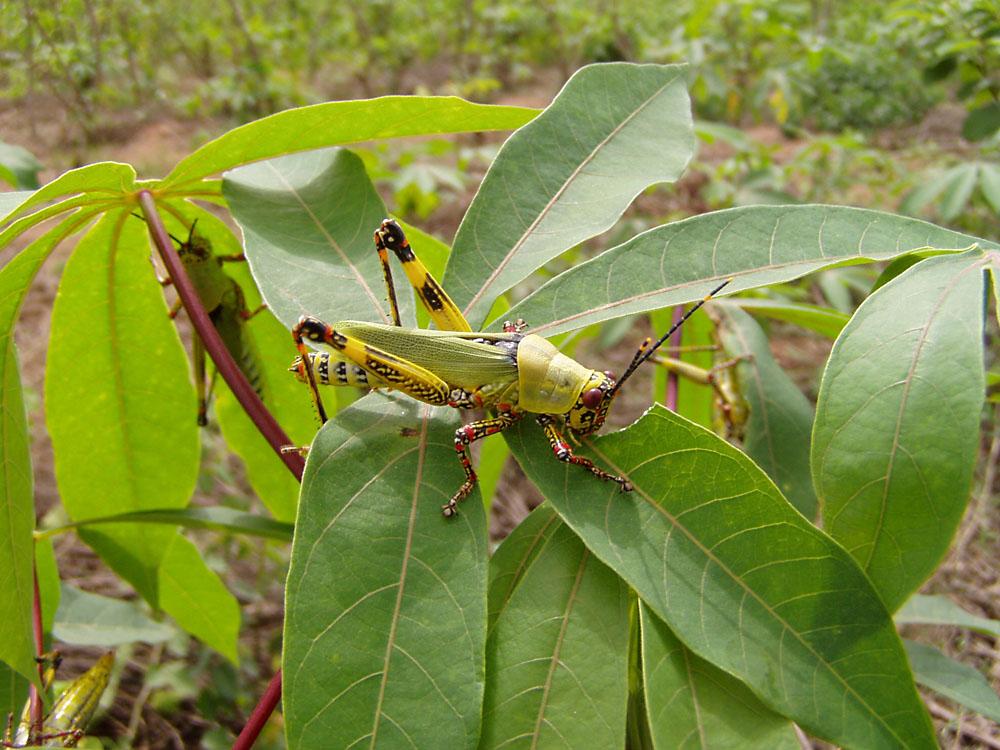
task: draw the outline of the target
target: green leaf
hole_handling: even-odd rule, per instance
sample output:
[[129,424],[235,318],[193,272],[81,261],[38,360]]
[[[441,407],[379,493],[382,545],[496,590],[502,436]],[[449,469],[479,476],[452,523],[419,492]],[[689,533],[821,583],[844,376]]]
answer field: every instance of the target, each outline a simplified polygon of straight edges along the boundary
[[[482,695],[487,543],[483,507],[476,491],[464,503],[457,518],[445,519],[439,510],[464,480],[452,439],[458,420],[453,412],[426,407],[404,397],[372,394],[344,409],[320,431],[310,450],[302,489],[286,595],[283,666],[283,704],[289,748],[342,747],[361,741],[370,746],[471,747],[477,742]],[[414,430],[417,437],[400,436]]]
[[488,612],[487,616],[488,632],[492,632],[497,619],[507,606],[514,592],[533,560],[549,542],[554,532],[562,523],[555,511],[546,503],[531,512],[503,541],[489,560]]
[[975,250],[958,255],[940,256],[924,260],[874,293],[861,305],[834,345],[821,384],[814,425],[811,458],[814,483],[823,512],[823,527],[851,553],[868,574],[890,611],[895,611],[940,563],[967,505],[978,448],[978,432],[985,385],[983,371],[983,252]]
[[969,112],[962,126],[962,137],[970,141],[979,141],[988,138],[1000,129],[1000,102],[994,101]]
[[887,264],[871,287],[869,293],[874,292],[922,260],[944,254],[950,254],[949,251],[925,250],[911,253],[898,257]]
[[[7,715],[20,716],[28,695],[29,684],[27,680],[4,663],[0,662],[0,712],[6,721]],[[37,676],[37,669],[35,675]]]
[[771,478],[789,501],[808,519],[815,520],[817,504],[810,471],[809,448],[813,417],[813,407],[772,356],[768,339],[757,323],[733,304],[718,304],[722,322],[720,336],[728,356],[749,355],[748,359],[737,365],[743,393],[751,408],[743,449]]
[[627,588],[616,575],[595,558],[564,524],[559,523],[531,561],[496,620],[487,643],[487,677],[480,748],[518,747],[624,747],[627,693],[628,619]]
[[35,538],[35,562],[40,594],[40,601],[42,614],[43,632],[47,634],[51,633],[56,612],[60,604],[60,593],[61,583],[53,546],[51,540]]
[[5,359],[0,384],[0,444],[3,448],[2,479],[0,486],[0,606],[5,615],[0,620],[0,659],[29,680],[38,676],[34,661],[35,649],[31,628],[33,592],[33,551],[32,532],[34,524],[33,482],[30,448],[27,431],[27,419],[12,332],[8,332],[2,355]]
[[844,207],[811,205],[802,206],[761,206],[726,210],[705,214],[655,228],[557,276],[509,310],[508,317],[520,317],[531,323],[533,332],[549,336],[597,322],[697,300],[724,278],[735,277],[724,293],[787,281],[832,265],[889,259],[921,247],[966,248],[977,242],[985,248],[999,248],[997,244],[947,230],[922,221],[875,211]]
[[950,625],[970,629],[988,636],[1000,637],[1000,621],[976,616],[965,611],[945,596],[930,596],[915,594],[894,614],[894,620],[898,624]]
[[[287,369],[297,352],[287,329],[269,311],[264,310],[242,324],[240,344],[252,353],[264,403],[295,445],[308,444],[319,425],[308,393]],[[257,428],[221,378],[216,378],[214,415],[229,447],[245,462],[248,481],[270,512],[278,519],[289,521],[294,520],[299,488],[299,483]],[[198,233],[208,239],[216,255],[233,256],[244,252],[238,240],[224,223],[203,209],[183,205],[177,208],[189,219],[198,219]],[[248,311],[256,310],[261,301],[247,264],[243,262],[228,262],[223,267],[223,273],[238,283],[242,289]],[[334,413],[332,397],[324,393],[328,413]]]
[[83,646],[97,646],[109,648],[135,642],[159,643],[169,640],[176,632],[169,625],[154,621],[141,611],[135,603],[123,601],[83,591],[64,582],[61,587],[61,599],[53,629],[54,637],[65,643]]
[[793,303],[753,298],[737,298],[732,301],[742,309],[758,317],[764,317],[790,323],[815,332],[827,338],[835,339],[849,319],[848,315],[833,309],[814,305]]
[[[56,476],[64,505],[73,520],[144,509],[184,507],[193,491],[198,469],[200,445],[195,422],[195,399],[182,346],[166,312],[160,288],[149,261],[148,243],[143,225],[123,210],[105,216],[79,243],[65,268],[54,307],[46,376],[46,418],[54,449]],[[144,524],[129,528],[119,525],[81,531],[81,537],[152,604],[157,602],[156,569],[175,531]]]
[[923,685],[958,703],[979,713],[995,722],[1000,722],[1000,699],[982,674],[972,667],[951,659],[936,648],[927,645],[905,640],[904,644],[918,682]]
[[980,188],[987,202],[995,214],[1000,215],[1000,165],[983,161],[980,165],[980,175],[979,182]]
[[443,283],[474,327],[482,322],[495,297],[562,252],[612,226],[636,196],[649,185],[678,179],[693,154],[695,144],[685,79],[686,67],[614,63],[588,66],[578,71],[540,117],[508,138],[492,164],[456,235]]
[[801,746],[789,720],[772,712],[742,683],[689,651],[670,630],[668,626],[640,602],[643,683],[650,730],[656,750],[689,748],[696,737],[698,746],[705,748],[733,748],[771,750],[800,750]]
[[978,165],[974,163],[967,163],[950,170],[950,175],[945,184],[939,208],[939,214],[942,220],[946,222],[952,221],[966,208],[978,178]]
[[860,568],[843,549],[794,510],[756,465],[724,440],[657,405],[629,428],[589,442],[601,466],[629,478],[636,490],[623,495],[614,484],[601,483],[577,466],[555,467],[545,438],[528,424],[504,433],[523,468],[562,517],[596,555],[618,573],[693,652],[746,683],[769,706],[820,737],[847,747],[936,748],[932,726],[915,690],[904,653],[888,612]]
[[119,523],[161,524],[191,528],[206,529],[288,541],[292,540],[293,525],[222,506],[173,508],[129,512],[108,516],[101,516],[44,530],[37,535],[44,538],[64,531],[93,525]]
[[27,200],[33,193],[33,191],[15,191],[13,192],[0,192],[0,216],[5,216]]
[[368,141],[419,135],[514,129],[531,120],[538,111],[525,108],[471,103],[455,97],[407,96],[388,96],[369,100],[330,102],[280,112],[237,128],[204,145],[177,164],[164,181],[164,187],[194,181],[245,164],[295,152]]
[[6,224],[22,214],[28,209],[67,195],[87,194],[94,203],[106,203],[111,199],[118,197],[123,202],[126,195],[135,188],[135,170],[131,165],[112,162],[100,162],[66,172],[34,192],[29,199],[18,203],[16,209],[0,215],[0,225]]
[[[365,171],[362,161],[350,151],[332,149],[319,152],[281,158],[226,173],[223,188],[234,217],[243,230],[247,257],[261,293],[274,315],[290,329],[304,313],[332,322],[344,320],[390,321],[383,275],[372,237],[387,212]],[[394,279],[404,323],[413,323],[413,294],[404,277]]]
[[217,651],[234,664],[238,663],[237,642],[240,623],[240,611],[238,603],[219,578],[205,563],[195,545],[177,532],[173,537],[159,567],[160,606],[186,631]]
[[[21,146],[0,142],[0,164],[9,174],[11,178],[9,182],[14,189],[29,190],[34,190],[39,187],[38,178],[38,172],[42,169],[42,165],[33,154]],[[0,215],[7,213],[0,208]]]

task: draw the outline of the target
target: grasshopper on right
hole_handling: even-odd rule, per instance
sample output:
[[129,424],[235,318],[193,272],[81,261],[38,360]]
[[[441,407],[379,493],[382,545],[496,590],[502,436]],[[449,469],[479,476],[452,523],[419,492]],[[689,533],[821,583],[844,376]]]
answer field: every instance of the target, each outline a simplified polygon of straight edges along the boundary
[[[710,291],[655,343],[645,340],[619,381],[612,373],[592,370],[567,357],[541,336],[524,333],[524,321],[505,322],[502,333],[474,332],[460,310],[415,255],[399,224],[386,218],[375,232],[375,246],[380,258],[394,326],[349,320],[329,325],[313,317],[303,316],[292,330],[300,355],[289,369],[308,384],[322,422],[326,419],[317,384],[395,389],[428,404],[462,409],[485,408],[496,415],[474,421],[455,431],[454,445],[467,479],[441,509],[447,518],[457,514],[457,505],[470,494],[477,480],[467,451],[472,442],[503,431],[530,413],[542,428],[557,459],[583,467],[599,479],[616,482],[624,492],[633,489],[628,479],[605,472],[589,459],[575,454],[561,432],[564,427],[573,436],[586,436],[599,430],[620,387],[696,310],[729,283],[729,278]],[[438,330],[409,329],[401,326],[387,252],[395,254]],[[335,351],[320,353],[310,351],[304,341],[326,344]]]

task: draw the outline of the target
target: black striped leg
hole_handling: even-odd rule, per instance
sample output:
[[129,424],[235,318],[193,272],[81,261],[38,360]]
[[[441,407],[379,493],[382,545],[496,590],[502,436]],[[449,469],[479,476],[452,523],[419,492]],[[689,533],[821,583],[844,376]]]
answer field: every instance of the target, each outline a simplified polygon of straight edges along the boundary
[[630,482],[624,478],[607,473],[598,467],[589,459],[575,455],[568,444],[555,426],[555,419],[549,415],[539,415],[536,420],[543,430],[556,457],[561,461],[578,465],[584,467],[598,478],[617,482],[623,492],[630,492],[633,488]]
[[520,420],[523,416],[523,412],[507,411],[499,414],[495,417],[471,422],[455,431],[455,448],[466,476],[466,480],[455,494],[441,509],[444,517],[451,517],[457,514],[457,504],[465,499],[471,492],[477,480],[477,476],[471,465],[468,449],[471,443],[484,437],[501,432]]
[[398,223],[390,219],[385,219],[375,233],[375,242],[383,269],[394,320],[398,326],[399,316],[395,301],[395,296],[388,264],[387,251],[391,250],[396,256],[421,302],[434,322],[440,330],[471,331],[471,326],[453,301],[416,255]]

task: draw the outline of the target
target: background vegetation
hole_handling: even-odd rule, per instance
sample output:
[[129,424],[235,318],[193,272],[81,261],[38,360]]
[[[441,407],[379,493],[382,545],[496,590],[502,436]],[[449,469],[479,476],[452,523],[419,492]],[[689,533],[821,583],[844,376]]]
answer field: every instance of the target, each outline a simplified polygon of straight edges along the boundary
[[[551,3],[461,1],[320,3],[230,1],[190,11],[190,3],[85,0],[57,3],[23,1],[0,5],[0,179],[17,188],[30,188],[78,164],[109,158],[132,162],[145,175],[162,174],[183,154],[232,126],[293,105],[404,93],[453,93],[477,101],[543,106],[578,66],[594,61],[687,62],[701,151],[679,184],[648,189],[615,230],[550,264],[527,288],[583,258],[653,225],[715,209],[763,203],[826,202],[896,210],[996,241],[1000,234],[1000,3],[987,0],[891,3],[767,0],[655,4],[568,0]],[[238,654],[220,655],[132,606],[138,633],[120,654],[115,701],[94,733],[117,737],[120,745],[227,747],[277,664],[287,543],[205,532],[195,537],[203,555],[238,599],[243,618]],[[357,149],[391,212],[450,238],[500,140],[489,136],[430,139]],[[971,613],[1000,619],[997,544],[1000,521],[993,483],[1000,444],[997,412],[983,414],[983,453],[970,512],[951,554],[925,591],[949,594]],[[41,403],[44,331],[55,288],[54,274],[32,293],[19,334],[33,436],[41,526],[55,527],[64,519],[54,483]],[[238,459],[230,456],[217,426],[203,432],[204,459],[194,502],[264,512]],[[837,269],[778,289],[779,301],[816,304],[849,315],[876,281],[878,269]],[[70,534],[55,535],[54,557],[64,581],[108,597],[131,599],[135,595]],[[771,350],[812,400],[829,340],[772,321]],[[997,725],[937,696],[928,697],[942,742],[988,745]],[[948,654],[959,654],[998,685],[1000,660],[994,638],[945,626],[931,637]],[[535,501],[531,488],[510,465],[496,487],[491,536],[497,542]],[[109,604],[71,590],[61,632]],[[582,361],[622,360],[612,347],[624,331],[605,326]],[[282,745],[278,723],[259,746]],[[76,668],[93,661],[95,651],[81,651]],[[995,319],[988,317],[988,335],[996,342]]]

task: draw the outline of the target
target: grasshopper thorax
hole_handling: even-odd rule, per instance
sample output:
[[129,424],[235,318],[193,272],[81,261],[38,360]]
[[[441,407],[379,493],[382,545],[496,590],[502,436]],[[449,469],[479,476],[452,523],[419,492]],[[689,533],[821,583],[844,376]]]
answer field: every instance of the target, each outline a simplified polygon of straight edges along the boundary
[[578,435],[588,435],[600,429],[604,422],[615,394],[615,380],[608,372],[591,371],[590,376],[580,393],[575,403],[565,415],[566,426]]

